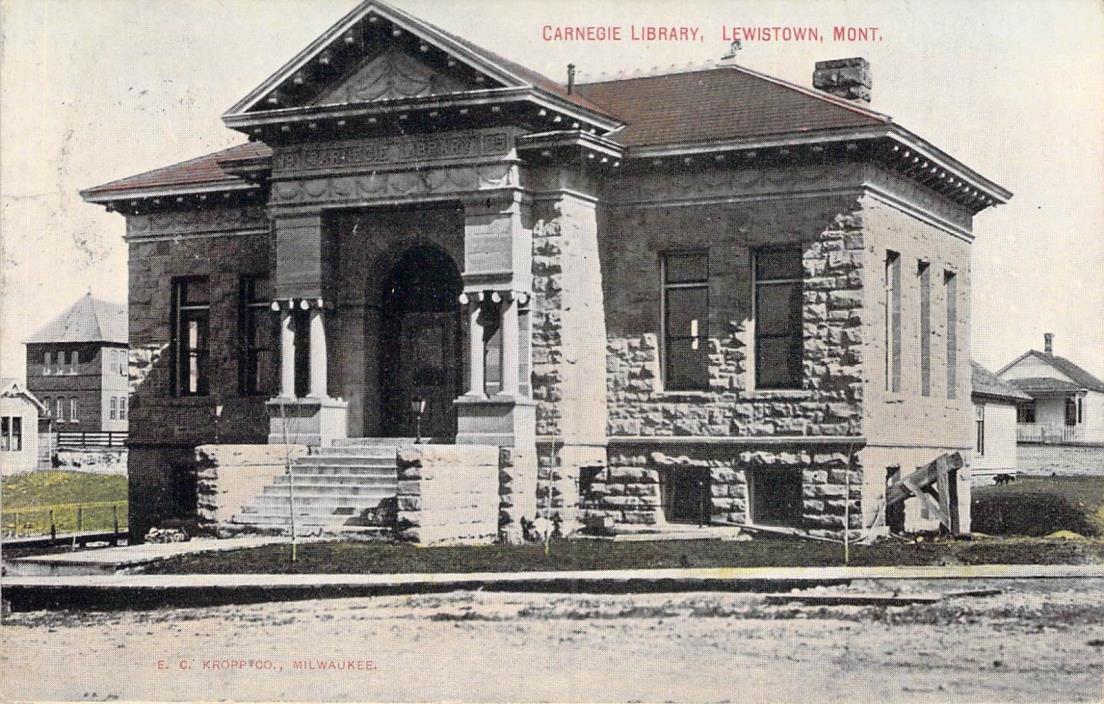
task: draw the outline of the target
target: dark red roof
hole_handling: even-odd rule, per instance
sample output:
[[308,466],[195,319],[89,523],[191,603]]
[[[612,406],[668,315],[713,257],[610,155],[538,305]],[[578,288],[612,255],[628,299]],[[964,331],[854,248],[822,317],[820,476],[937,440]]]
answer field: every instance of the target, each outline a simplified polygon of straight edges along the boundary
[[209,186],[213,189],[245,183],[242,179],[224,172],[217,162],[241,161],[271,156],[271,148],[260,142],[249,142],[196,158],[107,183],[81,192],[85,197],[110,194],[120,192],[171,188]]
[[[626,126],[609,135],[614,141],[628,147],[657,146],[807,133],[819,130],[858,128],[887,124],[889,118],[834,97],[796,86],[740,67],[727,66],[687,72],[578,85],[570,96],[562,86],[532,71],[450,34],[450,38],[537,86],[565,98],[582,107],[619,118]],[[272,149],[260,142],[252,142],[89,189],[82,195],[96,197],[122,192],[194,186],[225,187],[245,183],[241,179],[222,170],[217,163],[268,157]]]
[[739,67],[731,65],[687,72],[583,84],[576,86],[577,92],[606,109],[628,124],[610,137],[628,147],[653,146],[748,138],[831,129],[854,128],[883,125],[890,121],[888,117],[826,94],[806,89]]

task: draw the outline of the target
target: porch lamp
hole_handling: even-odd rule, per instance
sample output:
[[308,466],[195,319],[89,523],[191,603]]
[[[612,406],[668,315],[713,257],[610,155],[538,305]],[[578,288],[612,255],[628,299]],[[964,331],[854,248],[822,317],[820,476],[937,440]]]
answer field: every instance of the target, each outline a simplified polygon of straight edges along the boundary
[[421,442],[420,431],[421,418],[425,411],[427,403],[426,398],[419,396],[413,396],[410,400],[411,411],[415,415],[416,423],[416,438],[415,443],[418,444]]

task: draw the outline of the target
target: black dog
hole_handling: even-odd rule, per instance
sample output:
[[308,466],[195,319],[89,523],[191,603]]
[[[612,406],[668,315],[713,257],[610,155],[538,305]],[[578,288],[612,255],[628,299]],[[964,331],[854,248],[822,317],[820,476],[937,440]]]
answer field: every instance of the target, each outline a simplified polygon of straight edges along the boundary
[[994,483],[997,485],[1005,485],[1015,481],[1015,476],[1007,473],[997,474],[994,478]]

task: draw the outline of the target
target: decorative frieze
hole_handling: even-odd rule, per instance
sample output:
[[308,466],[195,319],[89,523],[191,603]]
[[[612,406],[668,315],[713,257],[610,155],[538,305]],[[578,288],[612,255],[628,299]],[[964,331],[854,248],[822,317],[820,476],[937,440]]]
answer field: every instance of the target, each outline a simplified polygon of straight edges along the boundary
[[349,201],[361,201],[381,199],[412,198],[512,187],[518,185],[517,170],[514,164],[504,163],[469,167],[461,166],[413,171],[379,172],[368,175],[294,179],[274,182],[272,187],[271,204],[275,206],[288,206]]
[[196,236],[208,234],[226,234],[266,230],[269,225],[267,213],[263,206],[213,207],[200,210],[178,210],[127,216],[127,237],[133,239],[142,238]]

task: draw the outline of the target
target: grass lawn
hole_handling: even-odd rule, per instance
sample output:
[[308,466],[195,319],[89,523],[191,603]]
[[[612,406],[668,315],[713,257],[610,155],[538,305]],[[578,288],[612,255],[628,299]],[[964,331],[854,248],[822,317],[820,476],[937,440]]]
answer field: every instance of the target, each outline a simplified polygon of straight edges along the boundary
[[[283,544],[235,551],[182,556],[148,566],[146,573],[403,573],[571,570],[698,567],[805,566],[837,566],[843,564],[842,545],[789,538],[762,537],[748,542],[694,541],[615,542],[587,540],[554,540],[547,556],[542,545],[417,548],[413,546],[348,542],[307,543],[298,547],[298,562],[290,563],[290,546]],[[1031,564],[1104,564],[1104,542],[1095,540],[1075,541],[1028,539],[1024,538],[969,541],[883,542],[870,546],[852,546],[850,565]]]
[[992,535],[1044,536],[1059,530],[1066,530],[1089,536],[1104,536],[1104,477],[1083,476],[1026,478],[1001,486],[988,486],[973,490],[972,527],[974,531]]
[[3,478],[0,488],[0,525],[5,535],[42,535],[50,533],[50,513],[52,509],[57,532],[62,533],[76,530],[78,506],[82,512],[81,530],[110,530],[114,525],[113,507],[117,507],[120,530],[125,530],[127,515],[127,477],[120,475],[106,475],[69,471],[40,471]]

